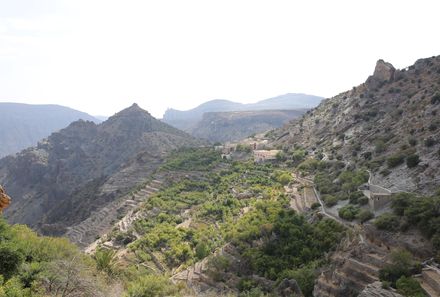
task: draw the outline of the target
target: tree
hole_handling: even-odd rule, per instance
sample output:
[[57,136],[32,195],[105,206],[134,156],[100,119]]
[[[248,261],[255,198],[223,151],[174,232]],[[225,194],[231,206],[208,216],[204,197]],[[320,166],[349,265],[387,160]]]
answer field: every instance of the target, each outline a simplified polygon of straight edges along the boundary
[[0,275],[6,276],[6,279],[10,278],[18,269],[21,264],[24,260],[24,256],[21,252],[16,249],[18,248],[11,243],[2,243],[0,246]]
[[413,267],[413,262],[412,255],[408,251],[404,250],[395,250],[391,252],[391,264],[384,265],[384,268],[379,271],[379,276],[380,280],[384,281],[388,281],[395,287],[397,282],[402,276],[409,277],[412,273],[411,271]]
[[91,270],[84,264],[80,258],[75,257],[73,258],[54,261],[49,264],[45,272],[45,276],[42,281],[42,283],[49,295],[64,297],[77,296],[103,296],[105,295],[99,291],[99,283],[96,283],[96,279],[93,275]]
[[411,297],[424,297],[426,296],[419,282],[413,278],[409,277],[402,276],[397,280],[396,285],[397,291],[404,296]]
[[116,252],[112,250],[104,249],[98,249],[95,254],[94,257],[96,262],[96,266],[98,270],[107,273],[107,275],[112,276],[116,274],[117,274],[117,261]]

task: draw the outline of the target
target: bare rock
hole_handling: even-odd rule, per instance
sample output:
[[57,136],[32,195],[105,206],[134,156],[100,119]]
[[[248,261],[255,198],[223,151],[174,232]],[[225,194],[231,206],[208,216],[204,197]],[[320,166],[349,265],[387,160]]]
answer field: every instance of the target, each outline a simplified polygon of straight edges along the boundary
[[9,206],[11,199],[6,193],[1,185],[0,186],[0,212],[5,208]]
[[373,75],[368,78],[366,82],[367,86],[371,89],[374,89],[379,87],[382,85],[386,82],[388,82],[393,81],[396,70],[392,64],[388,63],[381,59],[377,61],[375,69]]
[[395,292],[389,290],[383,289],[381,283],[379,282],[374,282],[366,287],[359,295],[358,297],[403,297],[403,296]]

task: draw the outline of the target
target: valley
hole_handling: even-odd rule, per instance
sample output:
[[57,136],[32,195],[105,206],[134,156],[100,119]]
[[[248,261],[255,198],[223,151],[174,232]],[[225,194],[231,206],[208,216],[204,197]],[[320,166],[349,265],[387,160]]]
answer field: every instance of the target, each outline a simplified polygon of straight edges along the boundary
[[[87,121],[77,121],[30,148],[0,160],[0,182],[6,190],[2,202],[5,208],[4,216],[10,223],[0,222],[0,296],[60,296],[60,290],[68,291],[72,276],[77,282],[65,296],[235,296],[239,297],[260,296],[346,297],[387,296],[440,296],[440,182],[438,172],[440,162],[438,85],[440,81],[440,56],[418,60],[413,66],[399,70],[382,60],[378,61],[373,75],[363,84],[329,99],[280,128],[265,127],[262,133],[238,134],[236,138],[226,138],[215,144],[197,138],[157,120],[135,104],[98,125]],[[208,135],[227,133],[207,124],[221,117],[247,118],[243,114],[259,114],[246,111],[205,113],[206,122],[196,130],[212,142],[219,141]],[[41,234],[55,237],[40,236],[19,223],[26,224]],[[284,111],[272,111],[273,118],[281,118]]]

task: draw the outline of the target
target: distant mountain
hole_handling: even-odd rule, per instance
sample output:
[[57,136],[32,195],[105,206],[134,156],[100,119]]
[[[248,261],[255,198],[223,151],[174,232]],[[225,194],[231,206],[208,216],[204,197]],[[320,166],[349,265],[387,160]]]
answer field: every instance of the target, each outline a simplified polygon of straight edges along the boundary
[[193,146],[201,144],[188,134],[155,119],[150,114],[135,104],[98,125],[90,121],[80,120],[72,123],[66,128],[54,133],[35,147],[28,148],[14,156],[10,156],[0,159],[0,184],[4,185],[13,200],[5,215],[10,222],[27,224],[45,234],[62,234],[68,230],[66,228],[87,218],[92,212],[102,208],[127,191],[146,181],[150,175],[161,163],[163,157],[171,150],[185,146]]
[[260,111],[245,111],[223,112],[210,112],[204,113],[202,120],[199,121],[193,130],[193,136],[215,142],[237,141],[245,138],[253,134],[281,127],[290,120],[298,118],[304,114],[307,110],[264,110]]
[[56,105],[35,105],[16,103],[0,103],[0,137],[1,141],[0,152],[0,157],[15,153],[23,149],[36,144],[40,140],[48,136],[53,132],[57,131],[64,128],[72,122],[81,119],[98,123],[102,121],[86,113],[75,110],[67,107]]
[[204,113],[209,112],[247,111],[276,110],[292,110],[309,109],[318,105],[323,98],[321,97],[310,95],[289,93],[284,95],[279,96],[260,101],[256,103],[245,104],[234,102],[227,100],[214,100],[206,102],[191,110],[183,111],[172,109],[168,109],[165,113],[162,120],[167,123],[175,127],[190,133],[192,133],[198,123],[202,118]]

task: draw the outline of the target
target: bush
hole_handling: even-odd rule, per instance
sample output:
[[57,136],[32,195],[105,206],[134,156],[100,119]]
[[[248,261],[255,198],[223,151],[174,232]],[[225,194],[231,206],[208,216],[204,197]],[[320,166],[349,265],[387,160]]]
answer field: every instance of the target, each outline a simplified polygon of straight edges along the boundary
[[412,146],[416,146],[417,144],[417,140],[414,138],[410,138],[408,141],[408,143]]
[[435,104],[440,103],[440,93],[436,93],[431,99],[431,104]]
[[349,203],[352,204],[356,204],[358,203],[360,198],[364,197],[363,193],[360,191],[355,191],[357,192],[353,192],[349,194]]
[[379,154],[385,151],[387,146],[386,147],[386,143],[382,140],[380,139],[375,142],[375,153],[378,154]]
[[357,207],[352,205],[348,205],[343,207],[338,211],[339,218],[340,217],[346,220],[351,221],[356,217],[360,210],[359,207]]
[[391,285],[395,287],[398,280],[403,276],[408,277],[412,274],[413,264],[412,255],[408,251],[404,250],[394,250],[391,254],[391,264],[384,265],[384,268],[379,271],[379,277],[381,281],[390,281]]
[[369,210],[362,210],[357,214],[356,218],[362,223],[363,223],[370,220],[374,218],[374,213],[373,213]]
[[179,296],[178,288],[174,285],[171,282],[166,276],[154,275],[147,275],[129,284],[128,289],[126,296],[129,297],[167,296]]
[[397,280],[396,285],[397,292],[403,295],[403,296],[416,297],[422,297],[426,296],[419,282],[413,278],[409,277],[402,276]]
[[321,198],[323,199],[325,204],[327,207],[331,207],[337,204],[338,200],[338,198],[334,196],[330,195],[325,195]]
[[364,197],[360,197],[358,200],[358,204],[360,205],[364,205],[368,204],[369,200],[367,197],[363,196]]
[[0,246],[0,275],[3,275],[7,279],[13,275],[18,269],[21,264],[24,260],[24,255],[20,252],[17,249],[13,244],[3,243]]
[[311,209],[314,210],[320,207],[321,205],[319,202],[315,202],[311,205]]
[[381,230],[396,231],[399,229],[400,223],[399,217],[393,214],[389,213],[385,213],[376,218],[376,219],[374,223],[377,228]]
[[412,168],[417,166],[419,164],[420,160],[419,156],[416,154],[411,154],[413,155],[409,155],[406,159],[406,164],[408,168]]
[[426,147],[430,147],[434,145],[436,142],[432,137],[427,137],[429,138],[425,139],[425,145]]
[[399,154],[398,154],[390,156],[387,160],[387,164],[389,168],[393,168],[403,163],[405,159],[403,155]]

